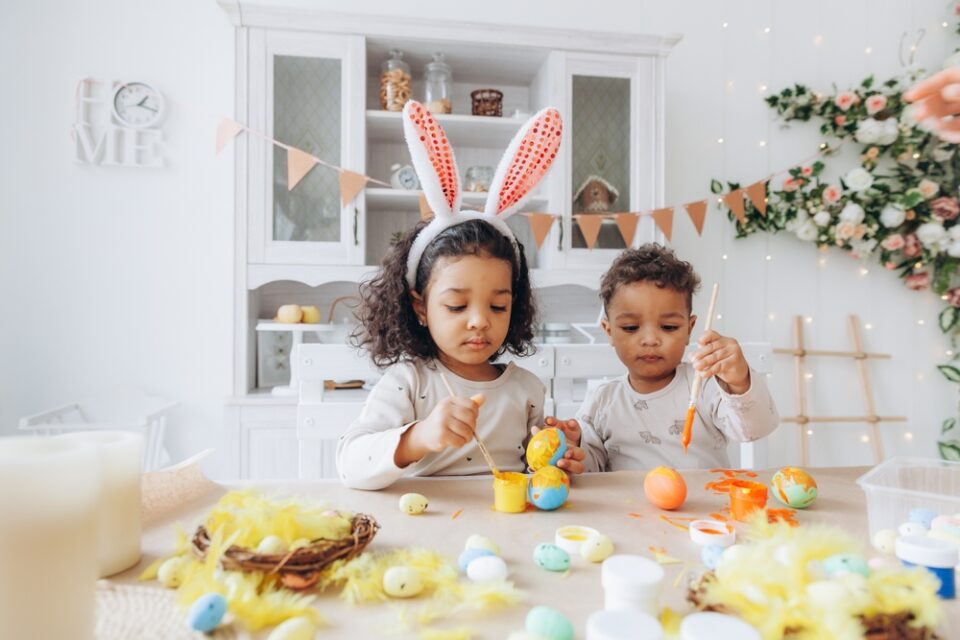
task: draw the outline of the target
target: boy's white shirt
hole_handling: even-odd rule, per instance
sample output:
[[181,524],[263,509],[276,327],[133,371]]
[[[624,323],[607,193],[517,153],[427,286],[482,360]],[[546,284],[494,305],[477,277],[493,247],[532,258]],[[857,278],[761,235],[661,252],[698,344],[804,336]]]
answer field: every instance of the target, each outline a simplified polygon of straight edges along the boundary
[[451,448],[427,454],[424,458],[401,469],[395,464],[394,457],[401,435],[415,423],[426,418],[441,400],[450,396],[439,374],[444,371],[457,396],[466,398],[481,392],[487,398],[479,412],[477,431],[500,470],[525,471],[524,452],[530,428],[543,425],[545,386],[535,375],[511,362],[496,380],[478,382],[461,378],[436,360],[400,362],[389,367],[371,392],[360,415],[349,427],[338,443],[336,457],[339,479],[349,487],[361,489],[378,489],[386,487],[402,477],[437,475],[467,475],[491,473],[474,439],[460,448]]
[[596,387],[584,400],[576,416],[581,426],[586,471],[613,471],[625,469],[647,469],[661,465],[679,468],[728,468],[727,441],[749,442],[770,434],[778,426],[779,416],[762,374],[750,370],[751,387],[741,395],[728,394],[721,387],[714,376],[703,384],[688,450],[685,454],[681,440],[694,374],[692,364],[681,362],[672,381],[664,388],[648,394],[640,394],[631,387],[626,374]]

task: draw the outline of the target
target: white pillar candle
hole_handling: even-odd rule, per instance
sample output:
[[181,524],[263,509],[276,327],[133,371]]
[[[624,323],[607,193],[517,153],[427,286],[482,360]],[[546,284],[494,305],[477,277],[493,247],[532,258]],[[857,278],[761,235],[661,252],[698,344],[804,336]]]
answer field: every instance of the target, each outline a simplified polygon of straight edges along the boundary
[[97,572],[97,508],[101,484],[96,450],[91,445],[50,438],[24,437],[0,437],[0,638],[60,639],[91,640],[94,633],[95,591]]
[[102,487],[99,509],[99,538],[98,565],[100,578],[121,572],[137,564],[141,556],[141,464],[143,444],[142,436],[134,432],[102,430],[98,431],[83,431],[63,435],[58,437],[94,445],[99,454],[99,464]]

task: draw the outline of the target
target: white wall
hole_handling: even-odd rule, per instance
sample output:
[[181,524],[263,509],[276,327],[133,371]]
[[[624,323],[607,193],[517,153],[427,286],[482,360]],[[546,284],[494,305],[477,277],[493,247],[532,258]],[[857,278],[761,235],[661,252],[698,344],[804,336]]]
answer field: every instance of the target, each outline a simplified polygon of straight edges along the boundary
[[[229,392],[232,234],[231,156],[212,157],[214,119],[174,106],[166,125],[168,168],[156,171],[111,169],[74,165],[69,135],[75,82],[83,76],[151,80],[170,97],[214,114],[231,112],[233,79],[232,27],[213,0],[153,3],[112,0],[75,3],[44,1],[0,8],[0,83],[0,137],[6,150],[0,164],[0,431],[12,431],[18,416],[90,393],[106,385],[128,381],[183,401],[173,442],[176,456],[219,441],[222,398]],[[668,63],[667,205],[705,197],[711,176],[750,182],[811,154],[819,141],[816,123],[782,130],[763,104],[759,84],[772,91],[798,80],[828,92],[832,82],[843,88],[873,71],[882,79],[899,72],[898,49],[902,32],[927,28],[916,62],[933,67],[953,48],[952,28],[939,27],[951,8],[941,0],[823,1],[804,4],[702,0],[670,3],[655,0],[533,3],[490,0],[481,16],[461,3],[432,0],[416,3],[417,15],[563,28],[684,34]],[[886,450],[935,455],[934,440],[940,421],[955,409],[956,393],[932,368],[946,348],[935,323],[938,301],[932,294],[913,294],[873,264],[865,277],[847,255],[831,251],[821,267],[814,247],[787,236],[733,241],[732,226],[712,210],[702,239],[695,236],[687,220],[677,219],[674,247],[697,266],[706,283],[721,282],[720,330],[744,339],[790,343],[789,317],[798,313],[811,316],[806,338],[818,348],[847,347],[846,315],[855,311],[875,327],[866,336],[868,349],[892,353],[895,360],[872,367],[880,413],[909,416],[909,427],[884,426]],[[812,414],[863,413],[852,361],[816,364],[810,387]],[[860,441],[864,427],[823,427],[812,437],[815,463],[869,463],[870,446]],[[792,413],[793,385],[790,361],[779,361],[772,382],[783,414]],[[796,427],[783,427],[770,443],[772,463],[789,460],[795,449]],[[396,14],[397,2],[367,0],[350,10],[378,14]],[[336,12],[345,6],[337,0],[317,0],[301,3]]]

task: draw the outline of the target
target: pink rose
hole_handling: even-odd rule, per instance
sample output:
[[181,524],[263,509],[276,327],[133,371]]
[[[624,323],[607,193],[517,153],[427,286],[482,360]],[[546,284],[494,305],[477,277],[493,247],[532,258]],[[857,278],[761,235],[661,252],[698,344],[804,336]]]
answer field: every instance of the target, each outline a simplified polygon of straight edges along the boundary
[[855,104],[859,102],[859,98],[854,92],[842,92],[836,96],[834,101],[836,106],[843,111],[846,111]]
[[796,179],[792,177],[787,177],[783,184],[783,190],[789,192],[796,191],[803,183],[803,179]]
[[960,307],[960,287],[955,287],[950,289],[946,293],[946,301],[952,306],[956,307]]
[[960,204],[955,198],[944,196],[931,201],[930,206],[934,216],[944,221],[952,220],[956,218],[960,215]]
[[802,175],[807,177],[811,176],[813,172],[813,168],[810,166],[805,166],[801,168],[801,173]]
[[884,239],[881,245],[885,250],[892,251],[897,251],[905,246],[905,241],[902,235],[898,234],[894,234]]
[[905,245],[903,251],[904,256],[908,258],[914,258],[920,256],[922,252],[922,246],[916,234],[911,233],[905,237]]
[[834,117],[834,122],[836,126],[844,126],[846,123],[846,116],[842,115],[838,115]]
[[887,104],[887,98],[883,95],[876,94],[867,98],[865,103],[868,114],[873,115],[884,109]]
[[896,267],[896,263],[892,262],[893,261],[888,261],[884,265],[886,269],[890,270],[894,270]]
[[840,187],[836,185],[829,185],[823,190],[822,197],[825,204],[833,204],[839,201],[843,192]]
[[844,221],[837,225],[835,231],[835,235],[838,242],[854,237],[857,229],[857,225],[848,221]]
[[930,283],[930,277],[928,272],[924,271],[919,271],[921,272],[911,274],[905,277],[905,285],[912,290],[919,291],[927,289]]

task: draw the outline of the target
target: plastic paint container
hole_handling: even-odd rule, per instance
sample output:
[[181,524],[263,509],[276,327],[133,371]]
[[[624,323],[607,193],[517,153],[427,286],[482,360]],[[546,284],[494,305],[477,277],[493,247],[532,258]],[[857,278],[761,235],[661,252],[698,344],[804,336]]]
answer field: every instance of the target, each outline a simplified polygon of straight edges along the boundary
[[729,493],[731,514],[735,520],[744,521],[753,511],[764,508],[767,502],[768,490],[765,484],[744,480],[735,480],[730,483]]
[[657,563],[644,557],[632,555],[613,555],[602,562],[601,581],[604,591],[605,611],[633,611],[658,616],[658,601],[665,574],[664,569]]
[[493,479],[494,497],[494,506],[497,511],[508,513],[517,513],[524,512],[526,508],[528,479],[527,475],[516,472],[501,472]]
[[680,640],[761,640],[761,635],[754,627],[737,617],[714,612],[698,612],[685,617],[681,623],[680,630]]
[[634,611],[620,610],[622,611],[599,611],[590,615],[586,623],[586,640],[660,640],[664,638],[663,629],[659,621],[651,615]]
[[955,573],[955,568],[960,560],[960,548],[950,542],[923,536],[904,536],[896,539],[895,550],[896,557],[906,566],[917,566],[924,567],[938,578],[940,585],[937,594],[944,599],[952,599],[956,598]]
[[598,531],[592,528],[578,525],[567,525],[558,528],[555,533],[555,545],[563,549],[572,555],[578,555],[583,542],[591,538],[599,535]]

